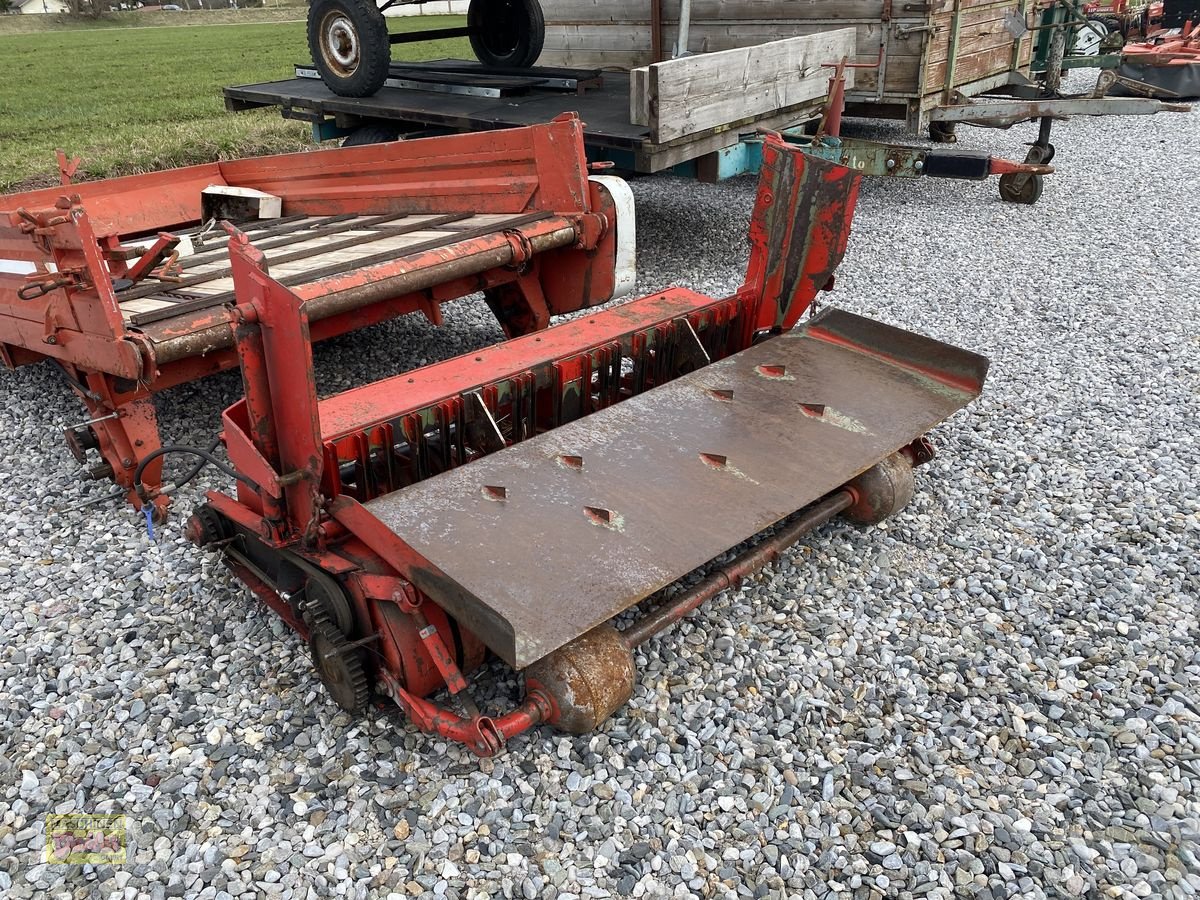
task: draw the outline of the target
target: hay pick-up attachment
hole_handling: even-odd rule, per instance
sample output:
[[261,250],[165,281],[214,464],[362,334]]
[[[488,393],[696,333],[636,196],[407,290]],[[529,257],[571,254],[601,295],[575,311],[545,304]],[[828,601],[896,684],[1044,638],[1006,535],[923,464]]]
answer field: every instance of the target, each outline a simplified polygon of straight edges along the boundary
[[[316,395],[306,303],[268,273],[261,254],[244,237],[231,240],[237,345],[247,396],[224,413],[224,438],[239,480],[235,497],[213,492],[188,523],[192,540],[224,551],[233,570],[309,643],[316,668],[334,700],[350,712],[364,711],[376,696],[392,698],[420,729],[465,743],[478,755],[494,755],[514,736],[542,722],[576,733],[595,728],[631,697],[636,681],[632,649],[767,562],[804,533],[840,513],[859,523],[878,523],[912,496],[912,469],[932,454],[925,432],[979,395],[988,363],[980,356],[833,308],[796,323],[831,276],[846,247],[859,178],[848,169],[812,158],[769,136],[751,227],[751,255],[744,286],[719,300],[676,287],[319,401]],[[472,699],[467,679],[490,652],[524,674],[524,697],[505,713],[487,716]],[[663,591],[681,577],[776,524],[774,531],[685,591]],[[627,612],[654,594],[661,598],[635,614]]]

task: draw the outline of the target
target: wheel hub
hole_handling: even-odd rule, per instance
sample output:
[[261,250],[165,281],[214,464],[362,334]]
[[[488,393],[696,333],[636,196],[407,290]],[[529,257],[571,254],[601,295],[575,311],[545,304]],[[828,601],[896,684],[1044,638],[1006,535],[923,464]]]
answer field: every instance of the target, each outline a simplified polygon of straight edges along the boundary
[[360,59],[360,47],[357,33],[353,24],[345,15],[331,14],[326,20],[322,29],[323,40],[322,44],[325,58],[329,65],[345,74],[352,74],[358,67]]

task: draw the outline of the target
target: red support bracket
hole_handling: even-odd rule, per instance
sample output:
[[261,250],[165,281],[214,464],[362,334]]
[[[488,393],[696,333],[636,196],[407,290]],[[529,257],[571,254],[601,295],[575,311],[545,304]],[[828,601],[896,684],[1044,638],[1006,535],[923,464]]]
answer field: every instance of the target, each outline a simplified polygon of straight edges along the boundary
[[60,177],[60,181],[63,186],[70,186],[77,171],[82,161],[81,157],[73,157],[69,161],[63,149],[56,149],[56,154]]

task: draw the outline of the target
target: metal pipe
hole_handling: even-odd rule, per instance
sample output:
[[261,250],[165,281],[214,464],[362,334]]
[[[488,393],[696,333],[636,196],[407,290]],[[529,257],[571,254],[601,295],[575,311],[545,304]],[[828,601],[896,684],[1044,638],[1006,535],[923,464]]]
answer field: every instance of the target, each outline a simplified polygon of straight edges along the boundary
[[620,633],[627,647],[632,650],[651,637],[677,622],[711,598],[776,560],[782,552],[805,534],[828,521],[853,504],[855,495],[843,488],[802,510],[784,527],[774,535],[751,548],[692,587],[671,599]]
[[689,39],[691,8],[691,0],[681,0],[680,16],[676,49],[675,58],[681,58],[689,55],[688,47]]
[[662,4],[664,0],[651,0],[651,45],[652,63],[662,62],[664,58],[662,45],[663,41]]
[[[513,260],[514,247],[508,241],[502,246],[461,257],[332,294],[317,297],[307,302],[306,308],[311,323],[369,305],[433,287],[437,285],[511,264]],[[230,324],[223,322],[199,331],[153,342],[153,362],[160,366],[183,359],[232,348],[235,344]],[[533,252],[538,253],[575,243],[576,228],[569,226],[528,239]]]

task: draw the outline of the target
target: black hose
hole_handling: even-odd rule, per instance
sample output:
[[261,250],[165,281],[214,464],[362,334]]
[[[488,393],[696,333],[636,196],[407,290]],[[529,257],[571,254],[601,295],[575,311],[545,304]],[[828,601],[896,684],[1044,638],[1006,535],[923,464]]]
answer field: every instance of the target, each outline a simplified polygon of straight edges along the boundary
[[140,497],[146,493],[141,479],[146,467],[155,460],[167,454],[180,453],[199,457],[201,462],[186,474],[184,480],[175,485],[178,487],[193,479],[205,465],[210,463],[232,478],[241,482],[256,492],[260,490],[259,485],[218,458],[212,451],[184,445],[166,445],[152,452],[142,459],[135,470],[133,477],[134,486]]
[[[173,446],[164,447],[147,457],[135,471],[134,479],[135,487],[139,495],[144,497],[145,492],[141,479],[145,466],[155,458],[170,452],[183,452],[201,457],[173,486],[173,490],[178,490],[194,480],[207,464],[213,462],[236,479],[240,480],[256,491],[259,489],[256,483],[239,475],[211,456],[220,445],[220,437],[214,439],[207,451],[201,451],[197,448]],[[128,492],[124,489],[119,489],[109,494],[65,508],[69,510],[76,510],[103,503],[122,499]]]
[[[199,458],[193,466],[187,471],[183,477],[174,483],[176,490],[183,487],[192,481],[203,469],[208,464],[208,460],[204,458]],[[207,449],[208,453],[213,454],[220,445],[220,438],[216,437]]]

